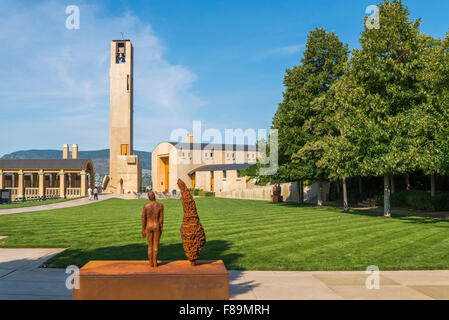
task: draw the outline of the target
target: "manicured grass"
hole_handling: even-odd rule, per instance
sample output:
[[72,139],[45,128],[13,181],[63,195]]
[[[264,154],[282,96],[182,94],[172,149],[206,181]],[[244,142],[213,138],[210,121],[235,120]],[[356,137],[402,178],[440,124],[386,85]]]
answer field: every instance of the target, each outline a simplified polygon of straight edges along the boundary
[[[288,204],[271,204],[261,201],[238,200],[213,198],[201,198],[196,200],[200,218],[206,232],[207,242],[200,259],[222,259],[230,270],[242,269],[251,270],[363,270],[370,265],[376,265],[382,270],[427,269],[449,269],[449,222],[415,217],[398,217],[387,219],[378,217],[379,213],[356,212],[344,213],[338,208],[321,208]],[[144,200],[126,200],[112,199],[83,206],[47,211],[0,216],[0,235],[9,235],[6,239],[0,241],[0,247],[65,247],[69,249],[48,261],[52,266],[63,267],[74,264],[80,266],[91,260],[143,260],[147,258],[146,240],[141,237],[140,216]],[[165,220],[159,258],[164,260],[185,259],[179,232],[182,219],[182,208],[180,200],[164,200]]]
[[84,197],[77,197],[79,198],[59,199],[55,199],[40,201],[28,201],[15,203],[7,204],[1,204],[0,206],[0,210],[5,209],[28,207],[38,206],[56,203],[75,200],[79,199]]

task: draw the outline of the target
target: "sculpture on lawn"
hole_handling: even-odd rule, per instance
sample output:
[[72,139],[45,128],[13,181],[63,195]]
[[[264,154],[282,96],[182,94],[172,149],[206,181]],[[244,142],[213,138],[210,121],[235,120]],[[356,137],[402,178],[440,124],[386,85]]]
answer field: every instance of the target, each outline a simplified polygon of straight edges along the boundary
[[281,188],[280,184],[275,184],[273,188],[273,195],[271,197],[271,202],[275,203],[279,203],[283,202],[283,196],[281,194],[282,189]]
[[163,227],[164,208],[163,205],[157,202],[153,190],[148,193],[148,199],[151,201],[144,205],[142,213],[142,236],[147,238],[148,244],[148,256],[149,262],[151,267],[157,267],[157,262],[160,237],[162,233]]
[[180,231],[183,246],[186,256],[193,267],[196,263],[197,258],[198,259],[206,241],[205,233],[198,216],[196,206],[194,199],[189,190],[180,178],[177,183],[181,191],[181,199],[184,213],[183,220]]

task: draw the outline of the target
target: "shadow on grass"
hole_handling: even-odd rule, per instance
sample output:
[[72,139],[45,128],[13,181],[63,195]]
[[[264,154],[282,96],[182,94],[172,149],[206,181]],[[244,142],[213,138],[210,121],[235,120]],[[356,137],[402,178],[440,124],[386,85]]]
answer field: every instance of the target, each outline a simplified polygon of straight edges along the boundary
[[318,207],[314,204],[310,203],[306,203],[300,204],[297,202],[286,202],[278,203],[268,202],[269,205],[277,206],[282,207]]
[[[412,213],[408,214],[410,215],[393,213],[391,218],[385,218],[386,219],[392,219],[399,220],[403,221],[407,223],[422,224],[430,224],[428,225],[447,222],[447,220],[438,219],[430,217],[417,216]],[[382,212],[359,210],[353,209],[346,214],[350,214],[380,218],[384,218],[384,214]]]

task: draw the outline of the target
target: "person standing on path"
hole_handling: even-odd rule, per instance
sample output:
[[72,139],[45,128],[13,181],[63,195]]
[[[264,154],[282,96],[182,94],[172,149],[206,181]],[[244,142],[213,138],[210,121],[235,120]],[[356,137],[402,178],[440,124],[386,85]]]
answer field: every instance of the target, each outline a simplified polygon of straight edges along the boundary
[[98,190],[96,186],[93,191],[94,196],[94,200],[98,200]]
[[88,189],[88,199],[91,200],[92,200],[92,189],[90,186]]

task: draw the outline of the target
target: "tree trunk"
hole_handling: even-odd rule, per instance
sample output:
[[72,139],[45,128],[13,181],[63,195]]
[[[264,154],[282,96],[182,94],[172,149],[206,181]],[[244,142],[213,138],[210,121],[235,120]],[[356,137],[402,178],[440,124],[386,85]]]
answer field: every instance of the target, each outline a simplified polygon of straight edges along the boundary
[[436,187],[435,176],[433,173],[430,178],[431,178],[431,197],[434,197],[436,192]]
[[347,193],[346,178],[344,178],[342,179],[343,189],[343,198],[344,212],[348,212],[349,211],[348,200]]
[[410,180],[410,175],[408,174],[406,174],[405,177],[406,190],[409,191],[411,189]]
[[391,217],[390,198],[390,176],[389,174],[385,174],[384,177],[384,216],[387,217]]
[[323,206],[322,191],[322,181],[323,180],[319,179],[318,184],[318,194],[317,205],[319,206]]
[[394,176],[392,175],[390,175],[391,185],[391,194],[394,194],[395,193],[395,189]]
[[360,177],[359,176],[358,180],[359,194],[362,194],[363,190],[362,185],[362,178]]
[[298,180],[297,182],[298,188],[298,202],[301,204],[305,203],[304,202],[304,195],[303,186],[303,182],[302,180]]

